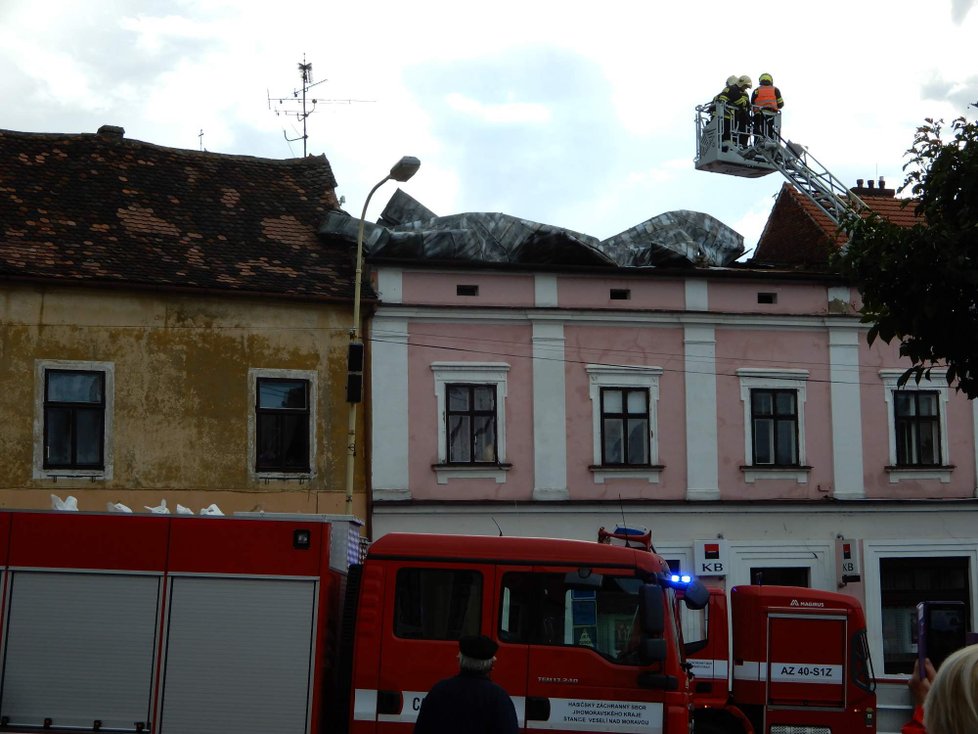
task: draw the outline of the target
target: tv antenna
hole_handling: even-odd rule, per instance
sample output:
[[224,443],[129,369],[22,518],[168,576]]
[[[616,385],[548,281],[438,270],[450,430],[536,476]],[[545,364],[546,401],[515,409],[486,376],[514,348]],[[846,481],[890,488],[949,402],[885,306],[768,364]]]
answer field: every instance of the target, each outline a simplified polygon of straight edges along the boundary
[[[371,102],[375,100],[345,99],[328,99],[310,98],[308,94],[310,90],[328,80],[313,81],[311,62],[307,62],[304,53],[303,60],[298,65],[302,84],[300,88],[294,89],[290,96],[273,98],[267,90],[269,109],[275,112],[276,116],[295,116],[302,124],[302,136],[290,138],[284,129],[283,134],[287,142],[303,141],[303,157],[307,156],[307,120],[316,110],[317,104],[348,104],[366,102]],[[284,106],[293,104],[301,104],[301,110],[289,110]]]

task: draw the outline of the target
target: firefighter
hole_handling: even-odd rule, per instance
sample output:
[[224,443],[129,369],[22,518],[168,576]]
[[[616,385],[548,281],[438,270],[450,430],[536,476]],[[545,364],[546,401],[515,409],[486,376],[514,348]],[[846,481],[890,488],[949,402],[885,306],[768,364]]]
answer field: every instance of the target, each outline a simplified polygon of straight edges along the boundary
[[759,85],[752,93],[750,103],[754,114],[753,119],[755,136],[771,137],[774,131],[774,119],[783,106],[784,102],[780,91],[773,83],[772,74],[764,73],[759,76]]
[[745,90],[741,85],[741,81],[745,79],[749,82],[749,78],[745,76],[740,77],[730,76],[724,89],[714,97],[714,104],[721,101],[724,105],[724,117],[722,121],[722,129],[721,140],[724,144],[721,149],[725,150],[729,147],[725,144],[731,141],[733,128],[740,125],[741,108],[746,112],[749,101]]
[[738,87],[742,90],[743,94],[741,100],[736,106],[736,126],[739,130],[739,143],[741,147],[746,147],[749,143],[751,118],[750,105],[750,101],[748,95],[748,91],[753,85],[751,78],[747,75],[741,75],[738,79]]
[[489,679],[498,647],[497,643],[485,636],[466,636],[459,639],[459,674],[435,684],[422,701],[413,734],[455,734],[460,731],[469,734],[518,734],[519,726],[514,704],[504,689]]

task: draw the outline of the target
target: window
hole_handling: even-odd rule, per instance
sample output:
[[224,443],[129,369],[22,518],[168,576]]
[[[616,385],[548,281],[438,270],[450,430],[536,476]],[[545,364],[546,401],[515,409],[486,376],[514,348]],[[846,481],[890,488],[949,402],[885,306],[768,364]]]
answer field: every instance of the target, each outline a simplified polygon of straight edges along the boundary
[[35,364],[35,397],[39,420],[35,421],[33,478],[48,478],[64,476],[112,479],[112,425],[114,382],[114,366],[110,363],[42,360]]
[[602,444],[602,466],[647,466],[649,462],[649,433],[648,390],[644,388],[601,388]]
[[591,467],[595,483],[617,478],[643,478],[652,483],[659,483],[662,467],[658,465],[659,449],[656,426],[659,383],[663,368],[648,366],[621,366],[589,364],[587,368],[593,420],[593,463]]
[[930,391],[917,391],[899,390],[894,392],[894,400],[896,440],[896,465],[901,466],[927,466],[940,465],[940,428],[938,420],[938,393]]
[[315,464],[315,439],[316,373],[311,371],[252,369],[249,374],[253,409],[249,421],[249,438],[252,449],[250,468],[253,476],[262,478],[303,479],[312,477]]
[[751,401],[751,423],[753,452],[752,465],[798,466],[798,426],[797,395],[795,390],[752,389],[750,393]]
[[44,468],[66,468],[99,469],[103,468],[103,449],[105,406],[104,373],[100,371],[90,371],[54,369],[45,371],[44,425]]
[[504,363],[458,362],[436,362],[431,365],[433,374],[438,417],[437,436],[437,463],[432,466],[439,484],[445,484],[450,478],[492,478],[498,483],[504,483],[509,466],[506,462],[506,400],[509,365]]
[[745,464],[742,468],[747,483],[769,479],[792,479],[801,484],[807,483],[809,468],[805,462],[805,423],[804,408],[807,394],[806,383],[809,374],[807,370],[773,370],[744,368],[736,370],[740,379],[741,397],[744,407]]
[[448,425],[446,451],[449,463],[473,464],[497,462],[496,447],[496,402],[494,385],[478,385],[448,384],[447,389],[447,409],[446,418]]
[[949,483],[952,469],[948,448],[947,419],[946,414],[949,392],[946,381],[946,370],[934,368],[929,379],[922,378],[919,383],[912,380],[902,386],[898,384],[904,370],[881,370],[879,374],[883,382],[884,396],[887,406],[889,464],[886,468],[891,483],[907,480],[938,479],[943,483]]
[[962,601],[965,606],[965,619],[971,620],[969,580],[971,576],[968,556],[931,556],[879,558],[884,674],[910,673],[917,655],[916,605],[922,601]]
[[639,578],[604,575],[599,586],[590,588],[577,588],[567,582],[567,575],[559,573],[516,572],[504,574],[499,626],[501,640],[526,644],[587,647],[608,659],[624,664],[639,664],[634,654],[640,633],[637,623],[638,593],[641,583]]
[[409,639],[454,640],[466,635],[478,634],[481,628],[482,588],[482,575],[474,571],[421,568],[402,568],[397,573],[395,596],[395,636]]
[[259,378],[257,388],[257,434],[256,471],[308,472],[309,468],[309,384],[307,380]]

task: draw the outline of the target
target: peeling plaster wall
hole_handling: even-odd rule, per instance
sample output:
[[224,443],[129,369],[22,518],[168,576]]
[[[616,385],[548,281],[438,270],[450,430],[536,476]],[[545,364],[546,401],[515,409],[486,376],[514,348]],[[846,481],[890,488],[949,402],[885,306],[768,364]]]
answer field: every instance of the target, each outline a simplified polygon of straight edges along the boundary
[[[344,512],[347,416],[345,387],[349,308],[321,303],[186,296],[174,294],[5,285],[0,294],[0,430],[0,506],[24,508],[48,508],[51,494],[77,496],[81,510],[104,511],[107,501],[121,501],[138,510],[165,497],[172,508],[178,502],[195,510],[216,502],[225,513],[238,510],[340,513]],[[40,420],[34,367],[38,360],[66,360],[111,363],[115,371],[111,477],[106,479],[36,478],[32,472],[36,420]],[[315,465],[308,480],[265,480],[254,477],[248,423],[253,408],[248,374],[251,368],[306,371],[315,374]],[[363,451],[359,452],[355,486],[363,490]],[[355,496],[354,514],[366,516],[363,491]]]

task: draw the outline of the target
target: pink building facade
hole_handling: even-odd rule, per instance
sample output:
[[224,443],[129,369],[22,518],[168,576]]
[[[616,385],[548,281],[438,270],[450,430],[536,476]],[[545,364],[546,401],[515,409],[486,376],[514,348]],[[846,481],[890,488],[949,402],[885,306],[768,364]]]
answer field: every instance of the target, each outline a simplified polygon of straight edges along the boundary
[[[866,607],[877,675],[895,685],[881,696],[881,731],[898,730],[906,703],[902,685],[914,657],[913,617],[917,601],[937,595],[964,600],[974,621],[978,583],[978,407],[949,388],[937,369],[928,381],[897,385],[905,365],[891,346],[868,343],[856,309],[857,292],[835,278],[749,268],[627,269],[591,274],[546,269],[425,267],[378,261],[372,265],[380,303],[371,324],[371,520],[373,537],[397,530],[595,538],[599,527],[624,523],[651,528],[656,549],[680,567],[728,586],[747,583],[790,583],[853,593]],[[705,562],[702,549],[719,542],[721,557]]]

